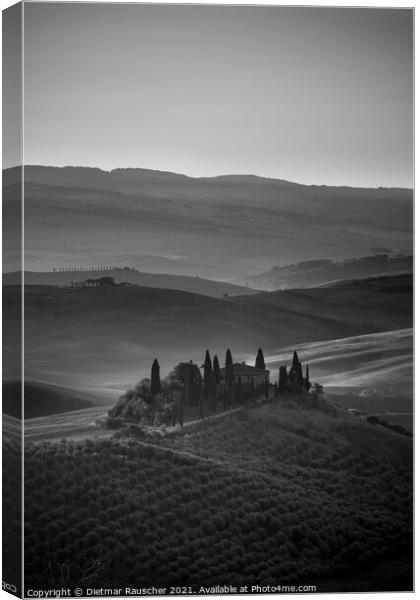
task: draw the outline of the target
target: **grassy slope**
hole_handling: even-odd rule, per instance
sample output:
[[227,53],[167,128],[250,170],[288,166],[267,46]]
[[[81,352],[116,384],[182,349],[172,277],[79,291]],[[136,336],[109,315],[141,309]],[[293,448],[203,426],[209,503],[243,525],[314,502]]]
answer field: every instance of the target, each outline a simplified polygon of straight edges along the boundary
[[[149,288],[121,288],[72,290],[41,286],[28,286],[25,293],[26,345],[26,367],[32,377],[77,387],[74,378],[85,374],[97,378],[118,376],[123,372],[146,374],[154,357],[158,356],[164,373],[181,360],[193,359],[199,362],[207,346],[222,357],[228,346],[235,353],[253,353],[260,345],[267,352],[287,345],[407,327],[412,326],[412,294],[409,287],[396,286],[395,291],[387,289],[385,293],[381,284],[368,286],[356,284],[342,288],[331,288],[265,293],[235,298],[219,299],[178,291]],[[8,316],[4,331],[7,369],[7,348],[13,344],[13,321],[19,318],[19,288],[7,285],[4,289],[4,303]],[[67,380],[61,378],[63,374],[69,374]]]
[[[78,391],[70,389],[38,382],[25,381],[25,418],[28,419],[59,413],[92,407],[94,398],[97,402],[99,398],[87,394],[83,395]],[[14,417],[20,418],[21,414],[21,383],[17,381],[11,381],[5,380],[3,383],[3,412]]]
[[[147,287],[172,289],[206,295],[212,297],[221,297],[225,294],[232,295],[255,294],[255,290],[249,289],[243,286],[195,277],[154,273],[146,273],[134,271],[108,270],[106,271],[95,271],[49,272],[25,271],[25,285],[70,285],[72,281],[80,282],[90,278],[98,278],[106,276],[113,277],[117,283],[124,281]],[[4,273],[3,280],[3,285],[18,285],[21,277],[19,272]]]
[[406,273],[411,273],[413,269],[413,256],[405,256],[390,258],[385,255],[375,255],[341,262],[325,261],[310,261],[273,269],[269,272],[263,273],[239,280],[238,283],[244,283],[258,289],[270,291],[281,289],[305,287],[316,287],[338,281],[352,279],[352,280],[381,275],[388,275]]
[[[412,522],[412,441],[401,436],[351,419],[339,411],[327,412],[282,399],[281,403],[248,410],[163,441],[161,449],[136,442],[114,441],[28,445],[26,451],[27,586],[45,587],[51,584],[47,561],[58,571],[58,563],[70,564],[70,584],[79,584],[84,570],[100,556],[102,567],[93,570],[83,585],[96,586],[190,585],[239,584],[318,584],[318,591],[340,591],[342,577],[347,591],[411,589],[410,577]],[[388,579],[374,575],[386,566]]]

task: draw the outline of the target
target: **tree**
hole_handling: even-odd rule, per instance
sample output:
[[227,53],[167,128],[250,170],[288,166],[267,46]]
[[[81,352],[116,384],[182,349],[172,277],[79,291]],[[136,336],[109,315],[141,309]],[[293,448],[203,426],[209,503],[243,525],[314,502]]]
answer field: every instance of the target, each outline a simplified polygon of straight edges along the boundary
[[315,400],[317,399],[319,395],[324,393],[324,390],[322,385],[317,383],[314,383],[312,391],[312,394]]
[[184,396],[181,394],[180,393],[179,400],[179,422],[181,427],[183,427],[184,421]]
[[296,372],[297,374],[299,367],[299,361],[298,356],[296,351],[294,351],[292,362],[292,370]]
[[201,374],[199,367],[190,360],[189,362],[183,362],[178,364],[170,375],[173,383],[179,382],[184,390],[185,398],[189,406],[197,406],[199,402],[199,398]]
[[300,391],[302,391],[303,387],[303,373],[302,366],[301,362],[298,363],[297,374],[297,383]]
[[209,385],[208,395],[209,403],[209,407],[211,412],[215,412],[217,406],[216,385],[216,378],[214,370],[210,372]]
[[204,418],[203,407],[203,401],[202,384],[202,380],[201,375],[200,373],[200,378],[198,382],[198,388],[197,392],[198,398],[199,407],[200,417],[202,419]]
[[286,366],[280,366],[279,373],[279,378],[278,389],[279,393],[283,393],[286,389],[288,384],[288,377],[287,370]]
[[218,385],[220,383],[221,379],[220,367],[219,362],[217,355],[215,355],[213,359],[213,370],[215,378],[216,385]]
[[208,349],[206,352],[204,364],[204,378],[203,376],[204,382],[204,398],[205,402],[209,402],[210,385],[210,381],[212,370],[212,364],[209,351]]
[[151,374],[151,385],[150,390],[152,395],[155,395],[161,392],[160,369],[159,363],[158,363],[157,359],[155,359],[152,365]]
[[259,348],[257,354],[255,363],[255,367],[260,369],[265,370],[265,366],[266,368],[263,352],[261,348]]
[[306,391],[308,392],[311,386],[310,380],[309,377],[309,366],[307,363],[306,368],[306,374],[305,383]]
[[232,406],[234,393],[234,370],[232,357],[230,349],[227,349],[226,353],[225,366],[225,406]]

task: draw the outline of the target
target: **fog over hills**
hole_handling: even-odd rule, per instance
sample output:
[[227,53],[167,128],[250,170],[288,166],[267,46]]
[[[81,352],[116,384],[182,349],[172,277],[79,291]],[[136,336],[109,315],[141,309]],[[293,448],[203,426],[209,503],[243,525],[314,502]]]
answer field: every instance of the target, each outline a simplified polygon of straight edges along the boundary
[[[223,361],[226,348],[231,348],[234,358],[242,360],[254,355],[260,345],[269,356],[290,345],[412,327],[412,277],[396,277],[362,284],[355,282],[344,287],[337,287],[255,294],[228,298],[214,298],[180,291],[141,287],[122,287],[73,289],[50,286],[25,286],[25,372],[29,379],[45,381],[78,389],[107,390],[112,389],[122,391],[149,373],[152,360],[158,356],[163,376],[178,362],[191,359],[201,363],[207,347]],[[5,286],[3,292],[6,318],[3,331],[4,343],[5,377],[16,378],[14,348],[16,333],[14,325],[20,316],[20,287]]]
[[[396,188],[373,189],[301,185],[296,183],[247,175],[195,178],[177,174],[141,169],[118,169],[108,172],[92,168],[26,166],[25,171],[25,265],[28,270],[49,271],[53,266],[130,265],[146,272],[192,275],[211,279],[232,280],[268,271],[275,265],[280,266],[311,259],[334,259],[368,255],[372,246],[398,248],[410,254],[412,243],[412,190]],[[18,169],[6,169],[3,173],[4,213],[10,224],[6,237],[11,235],[17,225],[16,204],[19,200]],[[16,253],[5,254],[5,271],[17,270]]]
[[[413,257],[404,255],[391,256],[385,253],[366,257],[355,258],[338,261],[327,260],[329,259],[304,261],[282,267],[275,266],[270,271],[241,279],[237,282],[259,289],[270,291],[298,287],[310,287],[328,284],[336,281],[350,279],[360,279],[371,276],[376,276],[388,274],[409,273],[413,271]],[[391,248],[386,250],[390,252]]]

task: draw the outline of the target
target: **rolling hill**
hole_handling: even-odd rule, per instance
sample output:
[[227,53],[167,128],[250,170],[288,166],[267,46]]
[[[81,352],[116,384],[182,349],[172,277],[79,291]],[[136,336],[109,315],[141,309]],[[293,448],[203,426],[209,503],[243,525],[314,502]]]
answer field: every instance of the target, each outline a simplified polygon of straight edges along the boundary
[[[149,374],[150,366],[154,358],[158,356],[163,376],[178,362],[191,359],[200,362],[207,347],[223,360],[226,348],[230,347],[234,355],[254,355],[259,345],[269,354],[291,345],[412,327],[412,277],[407,276],[367,282],[354,282],[345,286],[255,294],[229,298],[214,298],[180,291],[141,287],[99,288],[74,290],[50,286],[27,286],[25,290],[25,335],[26,345],[25,366],[28,378],[52,382],[73,388],[98,390],[121,393],[134,382]],[[12,353],[15,336],[15,323],[20,317],[20,290],[18,286],[7,286],[3,288],[4,310],[7,317],[3,330],[5,375],[12,378],[16,355]]]
[[[99,587],[191,586],[197,594],[201,587],[227,584],[238,586],[316,585],[316,592],[413,590],[412,481],[413,444],[409,438],[351,417],[344,412],[286,398],[262,406],[245,408],[225,418],[201,423],[194,428],[148,443],[131,439],[73,440],[25,444],[26,586],[45,588],[64,564],[71,564],[67,580],[69,587],[80,584]],[[10,443],[5,446],[7,464],[13,464],[21,450]],[[11,486],[19,481],[16,472],[10,472]],[[93,565],[87,579],[86,566]]]
[[[141,286],[148,287],[179,290],[214,297],[250,294],[255,293],[256,290],[243,286],[196,277],[149,273],[117,269],[102,270],[84,271],[78,270],[67,272],[51,272],[25,271],[25,285],[52,285],[59,286],[70,285],[72,281],[77,282],[83,281],[88,278],[113,277],[116,283],[127,282]],[[3,285],[18,285],[21,278],[19,271],[3,274]]]
[[[28,419],[87,408],[89,408],[100,402],[100,397],[63,387],[40,382],[25,381],[25,419]],[[2,389],[3,395],[3,412],[9,415],[17,418],[21,418],[21,382],[14,380],[4,380]]]
[[413,272],[413,257],[403,255],[391,256],[387,254],[369,256],[338,261],[328,260],[329,259],[305,261],[281,267],[274,267],[268,272],[241,279],[237,282],[262,290],[271,291],[279,289],[306,287],[311,287],[328,284],[333,281],[351,279],[360,279],[373,276],[409,273]]
[[[108,172],[90,168],[25,166],[25,263],[28,270],[47,271],[56,266],[131,265],[145,272],[189,275],[221,280],[234,280],[267,271],[274,265],[287,265],[297,261],[367,256],[372,246],[398,248],[407,253],[412,250],[412,189],[372,189],[302,185],[286,181],[241,175],[209,178],[192,178],[172,173],[139,169],[118,169]],[[3,193],[5,232],[5,247],[13,249],[4,255],[5,271],[18,270],[18,254],[13,242],[19,217],[16,210],[20,197],[17,170],[8,169],[3,172]]]

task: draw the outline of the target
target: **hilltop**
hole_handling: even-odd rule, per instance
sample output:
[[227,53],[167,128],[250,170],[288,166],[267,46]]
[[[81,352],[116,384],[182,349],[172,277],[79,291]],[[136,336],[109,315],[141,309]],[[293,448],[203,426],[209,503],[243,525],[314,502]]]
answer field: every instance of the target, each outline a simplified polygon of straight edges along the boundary
[[[273,265],[283,265],[315,258],[334,259],[368,255],[372,246],[398,248],[408,253],[412,247],[412,190],[402,189],[313,186],[260,177],[238,176],[192,178],[172,173],[139,169],[119,169],[107,172],[92,168],[25,166],[25,260],[28,270],[45,270],[47,265],[84,265],[93,255],[98,264],[131,264],[144,272],[188,275],[220,280],[234,280],[266,271]],[[8,169],[3,172],[3,193],[5,228],[5,248],[12,247],[19,216],[16,210],[20,197],[16,170]],[[7,271],[17,270],[16,254],[4,256]]]

